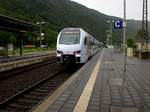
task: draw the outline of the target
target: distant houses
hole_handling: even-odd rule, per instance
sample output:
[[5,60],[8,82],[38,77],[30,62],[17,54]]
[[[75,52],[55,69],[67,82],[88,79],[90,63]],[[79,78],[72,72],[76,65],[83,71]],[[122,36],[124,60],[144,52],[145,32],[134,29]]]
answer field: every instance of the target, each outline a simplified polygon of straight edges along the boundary
[[145,41],[143,42],[139,40],[138,39],[135,43],[136,45],[135,52],[135,56],[143,58],[150,58],[150,42],[149,40],[148,45]]

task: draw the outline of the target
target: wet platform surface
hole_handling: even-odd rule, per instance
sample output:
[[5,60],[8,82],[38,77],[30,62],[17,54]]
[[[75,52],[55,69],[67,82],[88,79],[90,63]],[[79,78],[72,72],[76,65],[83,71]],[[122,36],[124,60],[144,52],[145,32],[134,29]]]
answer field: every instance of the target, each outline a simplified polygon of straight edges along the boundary
[[150,112],[150,62],[146,61],[140,59],[127,57],[127,64],[126,66],[127,70],[125,74],[123,71],[123,56],[120,52],[114,51],[111,49],[105,49],[101,51],[84,66],[77,72],[66,82],[52,95],[45,101],[40,105],[32,112]]

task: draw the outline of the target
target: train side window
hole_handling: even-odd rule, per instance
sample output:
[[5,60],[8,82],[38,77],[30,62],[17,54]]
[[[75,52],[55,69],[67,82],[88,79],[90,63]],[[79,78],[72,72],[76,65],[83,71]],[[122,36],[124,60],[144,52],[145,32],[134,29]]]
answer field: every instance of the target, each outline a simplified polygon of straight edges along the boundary
[[85,37],[84,44],[85,46],[87,43],[87,37]]

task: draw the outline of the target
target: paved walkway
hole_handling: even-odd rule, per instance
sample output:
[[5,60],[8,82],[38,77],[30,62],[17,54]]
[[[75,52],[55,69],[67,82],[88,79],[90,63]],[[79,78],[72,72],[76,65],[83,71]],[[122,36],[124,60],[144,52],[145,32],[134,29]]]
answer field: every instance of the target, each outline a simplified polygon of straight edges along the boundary
[[[127,57],[127,71],[124,75],[123,68],[123,56],[121,53],[113,51],[110,49],[105,49],[97,54],[89,63],[76,73],[63,85],[51,96],[49,97],[47,101],[42,103],[45,107],[42,106],[37,108],[36,112],[72,112],[86,112],[84,111],[91,112],[150,112],[150,63],[136,58],[131,58]],[[123,83],[123,76],[125,76],[125,83]],[[99,69],[96,68],[99,67]]]
[[[115,53],[110,51],[106,51],[103,60],[103,66],[100,72],[100,75],[98,75],[91,98],[89,105],[87,110],[93,112],[93,111],[106,112],[150,112],[150,107],[149,109],[150,103],[150,62],[146,62],[139,59],[127,57],[127,70],[126,74],[124,74],[123,69],[123,55],[119,53]],[[125,76],[125,84],[122,83],[123,75]],[[94,99],[98,100],[95,103]]]

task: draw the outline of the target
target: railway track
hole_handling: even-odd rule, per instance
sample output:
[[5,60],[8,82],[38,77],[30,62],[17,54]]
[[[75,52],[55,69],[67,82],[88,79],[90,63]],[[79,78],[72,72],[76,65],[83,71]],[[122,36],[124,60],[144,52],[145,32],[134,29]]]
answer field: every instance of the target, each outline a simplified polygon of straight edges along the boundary
[[0,71],[1,76],[0,74],[0,80],[1,80],[12,77],[13,76],[14,76],[23,72],[35,69],[41,66],[48,65],[49,64],[56,63],[56,61],[57,61],[55,56],[51,57],[49,60],[42,62],[38,63],[29,65],[28,66],[20,67],[14,69],[1,72]]
[[13,96],[0,103],[0,111],[9,112],[28,112],[47,97],[48,96],[54,92],[65,80],[71,76],[74,72],[80,68],[79,66],[77,67],[75,67],[69,68],[69,72],[68,69],[64,67],[60,71],[56,72],[49,76],[41,80],[29,87]]
[[33,84],[45,78],[45,77],[52,76],[50,75],[56,72],[54,71],[57,71],[62,68],[61,65],[56,63],[56,57],[52,58],[51,59],[44,62],[38,63],[39,64],[34,64],[29,66],[23,67],[16,69],[1,73],[0,76],[0,85],[4,85],[0,87],[0,102],[1,102],[12,96],[13,96]]
[[57,54],[55,53],[50,53],[52,54],[48,53],[44,54],[38,53],[37,54],[31,55],[15,56],[16,57],[1,57],[0,59],[0,63],[4,63],[12,61],[16,61],[24,59],[27,59],[39,57],[48,56],[46,55],[53,56]]

